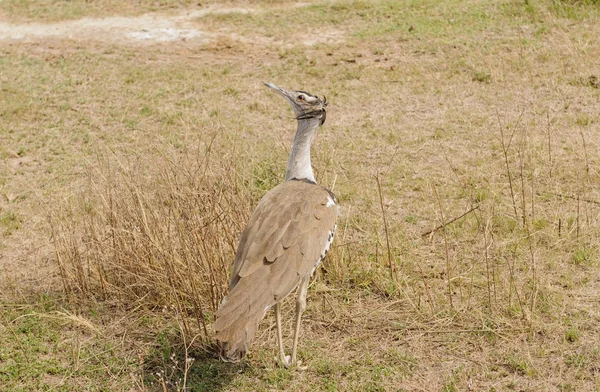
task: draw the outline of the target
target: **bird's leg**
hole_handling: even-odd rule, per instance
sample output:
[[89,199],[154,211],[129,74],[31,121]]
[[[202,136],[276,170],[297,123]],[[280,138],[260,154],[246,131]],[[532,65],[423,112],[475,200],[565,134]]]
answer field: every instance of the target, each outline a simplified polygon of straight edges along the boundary
[[302,314],[306,307],[306,299],[308,287],[311,277],[309,273],[306,277],[304,277],[300,284],[297,298],[296,303],[296,318],[294,335],[293,342],[291,362],[292,367],[296,364],[297,347],[300,329],[301,319]]
[[283,339],[282,334],[281,308],[280,302],[275,303],[275,313],[277,332],[277,337],[279,349],[279,353],[280,359],[282,365],[287,367],[290,363],[288,358],[286,358],[284,351]]

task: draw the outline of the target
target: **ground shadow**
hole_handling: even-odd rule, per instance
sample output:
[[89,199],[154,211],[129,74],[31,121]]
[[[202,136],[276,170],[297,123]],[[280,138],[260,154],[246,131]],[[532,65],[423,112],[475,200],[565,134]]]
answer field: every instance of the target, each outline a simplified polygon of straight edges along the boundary
[[[156,345],[144,359],[144,386],[150,391],[176,391],[183,390],[196,392],[209,391],[221,391],[226,389],[231,383],[247,366],[243,363],[226,363],[219,358],[217,346],[213,343],[198,343],[189,348],[186,355],[184,340],[179,333],[171,335],[162,332],[157,338]],[[188,362],[186,371],[186,358]]]

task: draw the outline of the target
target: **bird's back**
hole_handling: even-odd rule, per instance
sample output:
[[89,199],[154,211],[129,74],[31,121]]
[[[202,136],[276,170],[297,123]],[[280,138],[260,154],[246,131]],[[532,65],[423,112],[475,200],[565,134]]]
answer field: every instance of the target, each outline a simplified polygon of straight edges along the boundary
[[292,180],[284,182],[270,191],[262,198],[243,232],[234,261],[228,296],[223,301],[216,314],[216,320],[213,327],[216,332],[216,338],[223,343],[223,354],[226,359],[237,360],[244,354],[247,345],[253,338],[259,323],[269,308],[293,291],[303,277],[311,273],[325,255],[335,232],[335,223],[338,211],[335,195],[322,186],[304,181]]

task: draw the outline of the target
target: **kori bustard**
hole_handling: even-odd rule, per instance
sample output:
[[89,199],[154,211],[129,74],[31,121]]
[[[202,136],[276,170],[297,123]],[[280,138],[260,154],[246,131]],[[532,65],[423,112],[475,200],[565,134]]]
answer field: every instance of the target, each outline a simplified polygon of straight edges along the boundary
[[[297,347],[302,313],[305,309],[308,285],[313,272],[325,256],[333,240],[338,212],[337,200],[332,192],[316,183],[311,164],[311,141],[317,129],[325,122],[327,101],[303,91],[288,90],[266,82],[265,85],[286,99],[294,111],[298,125],[287,167],[285,181],[268,192],[260,201],[242,234],[234,260],[228,295],[219,306],[213,328],[216,332],[216,339],[221,342],[222,358],[231,361],[237,361],[244,355],[256,332],[259,323],[269,309],[274,305],[275,311],[280,362],[285,366],[295,365],[297,361]],[[298,287],[294,333],[291,357],[285,355],[283,345],[281,311],[281,301],[296,288]]]

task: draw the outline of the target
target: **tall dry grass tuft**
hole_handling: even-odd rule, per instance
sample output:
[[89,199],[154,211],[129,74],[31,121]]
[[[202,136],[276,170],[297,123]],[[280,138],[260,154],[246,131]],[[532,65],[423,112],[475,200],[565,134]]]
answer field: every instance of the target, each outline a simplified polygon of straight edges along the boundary
[[126,308],[142,302],[147,308],[167,306],[174,307],[181,316],[182,332],[189,335],[196,327],[204,338],[208,337],[208,326],[227,285],[228,275],[227,268],[233,258],[238,237],[250,212],[253,196],[246,183],[241,180],[234,160],[225,156],[213,163],[209,145],[202,148],[146,154],[152,161],[138,157],[126,161],[112,153],[88,169],[88,177],[81,196],[75,198],[68,210],[52,219],[54,245],[64,289],[73,298],[89,298],[116,302]]

